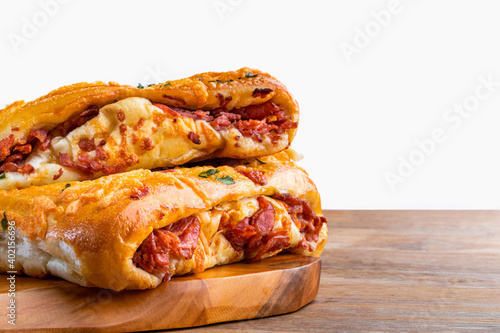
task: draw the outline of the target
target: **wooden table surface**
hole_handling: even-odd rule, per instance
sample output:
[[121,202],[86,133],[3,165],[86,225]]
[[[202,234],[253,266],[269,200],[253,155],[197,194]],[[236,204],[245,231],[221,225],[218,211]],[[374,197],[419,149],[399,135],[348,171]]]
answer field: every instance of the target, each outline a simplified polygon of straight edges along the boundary
[[496,211],[325,211],[329,223],[329,239],[322,256],[322,274],[318,295],[312,303],[293,313],[267,318],[226,323],[168,332],[375,332],[500,332],[500,212]]

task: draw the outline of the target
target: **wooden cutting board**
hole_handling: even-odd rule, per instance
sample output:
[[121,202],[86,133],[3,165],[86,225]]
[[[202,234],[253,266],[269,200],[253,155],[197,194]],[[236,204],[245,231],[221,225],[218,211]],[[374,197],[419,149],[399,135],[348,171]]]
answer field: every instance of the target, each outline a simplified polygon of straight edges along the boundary
[[81,287],[60,279],[47,279],[43,280],[17,276],[15,284],[16,326],[7,323],[7,306],[12,298],[8,296],[9,283],[6,275],[0,275],[0,330],[17,332],[50,331],[72,332],[81,331],[104,332],[121,332],[154,330],[197,326],[221,322],[271,316],[295,311],[312,301],[317,294],[320,280],[321,263],[320,259],[293,255],[280,255],[251,264],[239,263],[214,268],[199,274],[173,278],[171,281],[151,290],[114,292],[105,289]]

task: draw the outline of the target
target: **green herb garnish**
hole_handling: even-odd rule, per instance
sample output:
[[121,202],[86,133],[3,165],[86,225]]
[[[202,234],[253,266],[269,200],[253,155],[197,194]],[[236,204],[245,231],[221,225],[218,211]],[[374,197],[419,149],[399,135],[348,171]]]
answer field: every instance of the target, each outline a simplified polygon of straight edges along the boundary
[[256,159],[261,165],[266,164],[266,163],[256,158]]
[[249,78],[256,77],[259,75],[251,73],[247,73],[246,72],[245,77]]
[[165,83],[162,87],[165,87],[173,85],[169,82]]
[[72,185],[68,183],[67,183],[63,189],[60,191],[62,192],[66,189],[70,187]]
[[214,175],[220,171],[217,169],[209,169],[207,170],[202,172],[197,176],[204,178],[208,178],[210,176]]
[[225,83],[223,82],[227,83],[235,81],[232,79],[230,79],[226,81],[218,80],[213,80],[207,82],[209,83],[214,82],[221,83]]
[[4,231],[7,230],[8,226],[8,221],[6,216],[6,212],[4,212],[4,216],[2,220],[1,219],[1,224],[2,228]]
[[217,180],[223,183],[223,184],[230,185],[235,183],[234,179],[230,176],[226,176],[219,178],[220,177],[216,177],[216,181]]
[[0,174],[0,179],[2,179],[6,178],[6,174],[5,173],[1,173],[3,174]]
[[137,85],[137,88],[142,89],[146,88],[140,83]]

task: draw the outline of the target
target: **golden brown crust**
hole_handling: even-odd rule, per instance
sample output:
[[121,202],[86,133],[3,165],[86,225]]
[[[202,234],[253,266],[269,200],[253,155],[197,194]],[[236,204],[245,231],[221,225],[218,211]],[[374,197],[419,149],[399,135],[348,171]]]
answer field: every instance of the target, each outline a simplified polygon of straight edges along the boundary
[[[33,151],[26,161],[34,170],[30,173],[11,171],[12,176],[0,181],[0,189],[7,190],[74,180],[93,179],[106,174],[145,168],[169,167],[182,164],[191,160],[198,161],[215,157],[243,158],[267,155],[281,151],[289,146],[296,133],[296,126],[288,129],[282,134],[273,137],[266,134],[259,141],[244,136],[233,126],[223,130],[215,129],[205,121],[173,116],[164,113],[150,102],[194,110],[215,110],[223,105],[226,110],[264,103],[270,101],[280,106],[295,124],[299,121],[298,104],[283,84],[268,74],[252,68],[243,68],[237,71],[219,73],[209,72],[140,89],[135,87],[104,82],[82,83],[60,88],[32,102],[16,102],[0,111],[0,163],[6,158],[5,149],[26,143],[33,130],[50,131],[91,106],[102,108],[98,117],[87,121],[85,125],[72,131],[68,136],[53,138],[47,150],[33,147]],[[60,162],[60,152],[68,155],[71,162],[79,163],[79,154],[83,152],[79,147],[80,140],[94,140],[96,146],[100,141],[106,145],[101,148],[113,161],[94,160],[102,164],[118,165],[121,169],[112,171],[83,173]],[[147,124],[141,127],[139,121],[143,121]],[[265,90],[264,94],[254,93]],[[123,116],[116,116],[119,111]],[[189,139],[192,134],[196,139]]]
[[[167,172],[152,172],[148,170],[139,170],[100,178],[96,180],[70,183],[69,188],[63,183],[10,191],[0,191],[0,207],[4,210],[9,221],[15,220],[18,240],[49,255],[45,269],[34,269],[31,275],[42,276],[50,273],[83,285],[104,287],[116,290],[127,289],[141,289],[155,287],[161,282],[161,278],[134,266],[132,262],[133,254],[146,237],[155,229],[160,229],[182,218],[195,214],[215,214],[213,210],[221,205],[256,196],[270,196],[280,193],[289,193],[306,201],[317,215],[321,216],[320,198],[315,186],[304,171],[296,166],[283,151],[277,154],[247,161],[246,164],[233,167],[219,166],[218,177],[229,176],[234,179],[234,184],[224,184],[212,176],[203,178],[198,175],[211,167],[176,168]],[[200,238],[197,251],[191,263],[182,263],[173,274],[182,274],[241,259],[233,252],[227,255],[206,250],[202,252],[202,243],[208,244],[221,236],[213,232]],[[240,171],[256,170],[263,173],[267,181],[267,185],[258,185]],[[326,224],[314,253],[305,254],[319,256],[326,240]],[[0,253],[0,271],[7,271],[6,255]],[[210,218],[201,227],[210,229],[210,224],[216,218]],[[285,208],[280,208],[279,218],[283,219],[286,214]],[[137,193],[143,193],[147,187],[146,195],[137,199]],[[0,237],[5,237],[5,232],[0,232]],[[19,262],[17,269],[24,269]],[[214,259],[217,254],[220,258]]]
[[[109,82],[80,83],[59,88],[42,97],[30,102],[19,101],[9,105],[4,109],[0,111],[0,141],[13,133],[15,140],[15,144],[25,141],[32,130],[41,128],[50,130],[79,112],[92,105],[103,106],[130,97],[142,97],[158,103],[195,110],[200,109],[210,110],[220,107],[220,98],[216,95],[221,94],[225,97],[233,97],[226,105],[228,109],[256,104],[271,100],[284,107],[295,122],[299,120],[298,104],[283,84],[268,74],[255,69],[247,68],[242,68],[236,71],[220,72],[209,72],[140,89],[135,87]],[[262,89],[269,88],[274,90],[263,97],[257,96],[253,98],[252,93],[257,88]],[[296,129],[291,129],[289,138],[290,143],[296,133]],[[256,76],[247,77],[248,72]],[[12,132],[13,128],[20,129]]]

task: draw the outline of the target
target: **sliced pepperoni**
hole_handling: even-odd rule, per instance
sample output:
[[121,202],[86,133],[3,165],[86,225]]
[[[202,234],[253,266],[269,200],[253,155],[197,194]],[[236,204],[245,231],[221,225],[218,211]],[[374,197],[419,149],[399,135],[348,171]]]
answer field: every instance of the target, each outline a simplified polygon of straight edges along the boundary
[[154,230],[142,243],[134,254],[132,259],[134,264],[139,267],[152,274],[165,273],[164,282],[170,279],[169,269],[170,263],[170,258],[178,258],[191,259],[197,246],[198,240],[200,233],[200,223],[197,217],[193,216],[189,216],[161,229]]
[[188,133],[188,137],[193,143],[198,145],[201,144],[200,136],[192,131]]

